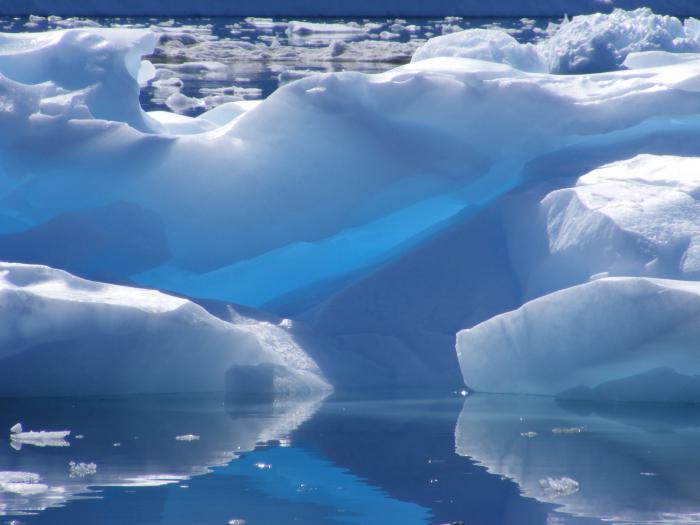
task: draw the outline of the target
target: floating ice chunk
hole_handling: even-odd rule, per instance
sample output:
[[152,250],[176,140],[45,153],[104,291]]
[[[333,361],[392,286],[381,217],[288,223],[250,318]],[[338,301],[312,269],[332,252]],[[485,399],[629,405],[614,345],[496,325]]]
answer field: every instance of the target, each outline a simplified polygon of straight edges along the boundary
[[94,462],[87,463],[81,462],[77,463],[73,461],[69,461],[69,478],[82,478],[88,476],[95,475],[97,471],[97,466]]
[[191,434],[185,434],[183,435],[179,435],[175,437],[176,440],[181,441],[186,441],[186,442],[199,440],[200,436],[199,435]]
[[539,482],[545,496],[552,498],[561,497],[571,495],[579,490],[579,483],[571,478],[567,477],[557,478],[548,477],[540,480]]
[[204,107],[204,101],[198,98],[187,96],[179,92],[174,92],[165,99],[165,105],[172,111],[176,113],[184,113],[196,108]]
[[[80,395],[116,393],[224,391],[229,371],[237,366],[272,367],[276,372],[267,375],[267,386],[276,392],[266,391],[264,395],[315,393],[329,389],[316,364],[295,342],[287,331],[275,325],[243,317],[232,323],[220,320],[189,301],[150,290],[105,284],[81,279],[64,272],[46,267],[0,262],[0,306],[11,329],[0,329],[0,359],[6,359],[0,370],[0,395]],[[69,431],[55,432],[16,432],[11,435],[13,441],[43,446],[60,444]],[[240,392],[246,389],[235,383],[230,386]],[[264,385],[255,385],[255,391],[261,393]],[[107,376],[104,372],[108,361],[110,372]]]
[[59,431],[23,431],[21,423],[17,423],[11,429],[10,440],[18,451],[22,445],[29,445],[41,447],[66,447],[71,445],[65,439],[70,435],[71,431],[67,430]]
[[610,390],[630,401],[656,399],[660,401],[699,402],[700,388],[671,388],[678,380],[676,373],[656,373],[647,375],[645,380],[620,381],[660,366],[690,374],[700,374],[700,365],[696,353],[696,343],[700,335],[700,283],[688,281],[615,277],[600,279],[550,294],[527,303],[517,310],[497,316],[470,329],[459,332],[457,339],[457,351],[465,383],[476,390],[506,393],[556,394],[577,387],[589,387],[619,379]]
[[552,433],[557,434],[578,434],[584,431],[585,430],[581,427],[557,427],[552,429]]
[[630,11],[616,9],[610,14],[597,14],[577,16],[564,23],[551,35],[537,44],[538,49],[545,59],[551,72],[558,73],[583,73],[615,70],[621,66],[628,54],[635,52],[656,50],[682,52],[692,51],[697,52],[700,44],[692,24],[686,26],[676,17],[657,15],[647,8],[641,8]]
[[15,471],[0,471],[0,492],[7,492],[17,494],[24,496],[32,496],[41,494],[46,492],[50,489],[47,485],[40,483],[41,477],[37,474],[29,472]]
[[366,33],[370,30],[366,27],[350,23],[346,24],[332,23],[320,23],[297,21],[290,21],[287,26],[286,30],[288,34],[300,35],[321,34],[362,34]]
[[468,58],[506,64],[525,71],[544,72],[547,68],[536,47],[531,44],[520,44],[513,37],[502,31],[490,29],[470,29],[431,39],[416,51],[413,56],[412,62],[438,57],[451,57]]

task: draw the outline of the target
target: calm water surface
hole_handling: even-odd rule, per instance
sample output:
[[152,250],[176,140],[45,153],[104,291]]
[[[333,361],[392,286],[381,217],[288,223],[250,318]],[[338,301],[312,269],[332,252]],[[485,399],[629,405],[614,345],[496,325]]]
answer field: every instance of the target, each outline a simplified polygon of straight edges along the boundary
[[[637,523],[700,523],[700,494],[698,440],[700,436],[700,410],[692,407],[576,406],[562,406],[548,398],[478,395],[468,397],[360,399],[336,395],[329,398],[269,403],[223,402],[215,397],[172,396],[77,400],[0,400],[0,424],[8,438],[0,449],[0,523],[25,524],[269,524],[292,523],[319,524],[548,524]],[[11,444],[9,428],[20,420],[28,430],[72,430],[67,442],[40,446]],[[95,468],[71,469],[69,462],[95,464]],[[199,437],[188,441],[175,439],[189,434]]]

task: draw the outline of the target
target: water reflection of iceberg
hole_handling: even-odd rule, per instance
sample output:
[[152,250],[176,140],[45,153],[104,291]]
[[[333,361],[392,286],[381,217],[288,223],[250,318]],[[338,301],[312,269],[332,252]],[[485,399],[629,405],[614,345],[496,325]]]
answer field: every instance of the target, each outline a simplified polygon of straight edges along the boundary
[[[518,396],[476,395],[466,399],[455,429],[455,445],[457,454],[470,457],[484,465],[491,473],[510,478],[519,484],[524,494],[542,501],[563,505],[562,511],[580,516],[595,517],[620,523],[700,523],[700,456],[696,453],[700,437],[700,407],[675,405],[584,405],[580,404],[562,405],[550,398]],[[575,490],[558,492],[547,485],[549,480],[559,480],[569,478],[579,483]],[[552,432],[553,429],[570,429],[579,428],[580,432]]]
[[[20,400],[0,399],[0,428],[9,428],[15,420],[22,419],[35,425],[50,428],[58,426],[69,428],[83,439],[70,439],[70,447],[55,448],[48,453],[34,447],[25,447],[18,451],[8,445],[0,449],[0,516],[39,512],[51,507],[62,506],[74,498],[99,497],[99,487],[118,486],[153,486],[181,482],[191,477],[208,473],[212,467],[225,465],[240,453],[253,450],[257,443],[284,438],[315,412],[323,398],[277,401],[263,404],[244,401],[223,405],[220,399],[200,397],[150,396],[141,398]],[[75,465],[96,463],[96,470],[84,469],[85,475],[75,476]],[[201,438],[192,442],[174,439],[185,434],[196,434]],[[21,486],[16,483],[17,473],[23,474]]]

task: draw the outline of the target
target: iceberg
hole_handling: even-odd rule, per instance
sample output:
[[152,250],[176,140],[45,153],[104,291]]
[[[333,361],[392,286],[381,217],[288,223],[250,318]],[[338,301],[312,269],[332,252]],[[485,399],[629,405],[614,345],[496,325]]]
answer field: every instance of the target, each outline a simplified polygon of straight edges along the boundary
[[[138,105],[139,87],[150,78],[182,96],[177,79],[188,74],[218,74],[224,66],[212,55],[186,60],[167,73],[142,60],[161,39],[182,43],[187,32],[86,28],[2,36],[0,48],[0,85],[8,109],[0,115],[0,190],[0,259],[51,266],[87,279],[155,288],[205,301],[214,300],[264,309],[295,320],[295,332],[309,325],[324,342],[309,350],[334,383],[455,384],[461,382],[452,343],[455,332],[521,306],[525,301],[608,274],[683,280],[695,279],[693,184],[669,173],[649,190],[656,166],[699,155],[700,61],[694,59],[695,24],[641,11],[609,14],[594,24],[610,37],[614,58],[598,64],[615,70],[593,74],[554,74],[541,47],[575,50],[566,56],[588,56],[565,31],[578,34],[595,19],[572,18],[533,46],[521,46],[505,33],[463,32],[429,41],[411,63],[380,74],[332,73],[306,76],[283,86],[263,101],[230,101],[195,118],[163,112],[144,112]],[[271,351],[266,359],[233,361],[217,375],[219,384],[295,384],[296,369]],[[652,211],[664,220],[683,213],[677,229],[643,219]],[[279,343],[284,328],[252,323]],[[206,96],[237,96],[234,85]],[[644,214],[634,215],[640,195],[647,195]],[[592,193],[608,191],[610,204],[600,204]],[[322,52],[349,53],[351,42]],[[50,241],[61,249],[38,249]],[[242,45],[240,53],[258,51]]]
[[70,435],[71,431],[64,430],[60,431],[24,431],[20,422],[10,428],[10,435],[11,445],[15,450],[20,450],[22,445],[31,445],[41,447],[62,447],[71,445],[65,439]]
[[630,277],[609,277],[572,287],[532,300],[516,310],[502,314],[457,334],[457,353],[465,383],[475,390],[486,392],[553,395],[568,391],[568,396],[586,400],[585,389],[602,386],[610,392],[609,399],[631,401],[700,402],[699,388],[669,389],[668,384],[677,378],[676,374],[649,373],[662,366],[681,374],[700,375],[700,363],[696,357],[697,342],[700,332],[700,282]]
[[[328,391],[329,387],[316,364],[294,341],[287,331],[273,324],[238,316],[232,323],[221,320],[190,301],[155,291],[88,281],[48,267],[0,262],[0,309],[5,322],[0,332],[0,395],[11,396],[95,395],[168,392],[223,392],[226,387],[237,392],[245,389],[229,379],[238,367],[255,368],[263,366],[275,367],[266,384],[257,385],[257,391],[270,395],[303,394]],[[36,443],[53,436],[45,433],[26,433],[15,427],[12,440]]]
[[645,52],[697,53],[700,49],[700,22],[692,17],[684,21],[672,16],[655,14],[651,9],[646,7],[628,11],[618,8],[608,14],[600,13],[576,16],[557,25],[550,25],[547,36],[535,43],[520,43],[503,31],[491,29],[469,29],[434,38],[423,45],[413,54],[412,62],[437,57],[455,57],[474,58],[496,63],[503,63],[524,71],[564,74],[575,74],[611,71],[632,65],[625,60],[632,55]]
[[[592,149],[601,135],[622,144],[643,143],[652,133],[677,127],[679,118],[697,110],[693,82],[700,69],[694,62],[590,76],[568,76],[531,73],[475,58],[441,57],[420,60],[379,75],[343,73],[312,76],[290,83],[244,112],[237,106],[195,119],[144,113],[138,107],[139,70],[151,71],[139,58],[151,50],[155,39],[149,31],[82,28],[28,35],[10,35],[0,65],[13,106],[0,147],[6,161],[1,182],[5,188],[0,231],[12,236],[12,259],[57,266],[85,277],[129,281],[190,296],[224,300],[259,307],[294,298],[299,305],[308,305],[319,287],[334,292],[345,282],[403,253],[443,227],[466,207],[480,205],[521,183],[526,166],[573,147]],[[147,232],[160,249],[142,258],[139,251],[147,241],[134,246],[118,230],[95,240],[60,230],[65,213],[81,213],[89,226],[98,214],[104,222],[129,211],[138,208],[129,230]],[[69,85],[55,64],[35,79],[28,79],[20,64],[49,62],[57,53],[73,57],[73,42],[93,41],[92,46],[81,45],[80,66],[101,71],[98,76],[71,72]],[[20,248],[59,230],[69,254],[89,249],[92,259],[89,269],[78,256],[60,259]],[[576,157],[566,169],[579,170],[584,157]],[[115,252],[126,261],[117,267],[109,267]],[[114,68],[98,67],[107,55]],[[349,256],[338,257],[340,245]],[[391,136],[389,143],[374,139]],[[100,167],[99,183],[93,167]]]

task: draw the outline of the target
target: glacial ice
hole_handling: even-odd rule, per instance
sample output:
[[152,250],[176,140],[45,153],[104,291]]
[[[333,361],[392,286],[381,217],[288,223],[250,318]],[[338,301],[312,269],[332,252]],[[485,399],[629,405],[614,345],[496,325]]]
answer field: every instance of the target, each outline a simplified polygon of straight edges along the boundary
[[433,38],[416,50],[412,58],[412,62],[438,57],[454,57],[469,58],[510,65],[516,69],[535,72],[547,72],[547,67],[540,53],[534,44],[521,44],[514,38],[501,30],[491,29],[471,29]]
[[[533,46],[523,46],[506,34],[486,30],[455,33],[427,42],[411,63],[381,74],[331,73],[303,77],[280,88],[265,100],[228,102],[195,118],[163,112],[143,112],[138,105],[139,84],[152,75],[167,96],[182,95],[178,80],[187,75],[218,75],[226,66],[215,58],[235,44],[209,45],[199,57],[165,69],[141,61],[161,39],[174,51],[184,42],[211,43],[203,32],[81,28],[1,37],[0,88],[6,110],[0,114],[0,189],[0,259],[53,266],[89,279],[142,285],[198,298],[239,303],[299,319],[292,333],[309,326],[324,343],[309,338],[309,351],[333,383],[456,384],[461,380],[452,348],[454,332],[515,308],[536,297],[587,282],[592,276],[615,275],[691,280],[696,276],[694,158],[699,155],[700,60],[695,60],[696,22],[662,17],[643,10],[571,18]],[[196,310],[223,340],[245,339],[244,347],[266,359],[237,361],[238,369],[222,368],[214,381],[295,382],[297,366],[290,366],[262,338],[303,353],[285,330],[271,323],[220,324],[189,303],[182,310]],[[607,54],[598,55],[579,41],[585,28],[597,28]],[[236,84],[205,96],[244,96]],[[240,53],[263,53],[261,46],[237,44]],[[347,55],[355,42],[321,52]],[[559,74],[601,69],[614,70],[595,74]],[[179,319],[177,308],[157,316]],[[37,249],[51,241],[58,249]]]
[[633,53],[660,51],[679,53],[697,53],[700,49],[700,22],[692,18],[682,21],[674,17],[655,14],[648,8],[640,8],[633,11],[618,9],[609,14],[580,15],[566,20],[559,25],[551,26],[547,36],[534,44],[522,44],[500,30],[486,29],[469,29],[434,38],[423,45],[415,52],[412,61],[436,57],[456,57],[473,58],[498,63],[503,63],[525,71],[577,74],[611,71],[622,67],[627,57]]
[[[457,352],[465,383],[475,390],[488,392],[554,395],[583,387],[591,388],[610,381],[631,378],[660,367],[667,367],[683,374],[700,375],[700,363],[695,354],[697,341],[700,334],[700,282],[627,277],[611,277],[599,279],[532,300],[516,310],[499,315],[457,335]],[[643,388],[627,389],[627,401],[649,400],[687,402],[700,402],[697,389],[678,389],[669,397],[667,375],[656,374],[648,377]],[[635,399],[629,392],[644,392],[644,399]]]
[[23,445],[29,445],[41,447],[66,447],[71,445],[65,439],[70,435],[71,431],[66,430],[56,431],[24,431],[21,423],[17,423],[10,428],[10,437],[11,445],[15,450],[20,450]]
[[[226,374],[240,366],[274,365],[285,372],[276,375],[267,385],[269,394],[310,393],[329,389],[317,366],[283,329],[269,323],[241,317],[232,322],[220,320],[189,301],[155,291],[106,284],[80,279],[65,272],[40,266],[0,263],[0,305],[5,323],[0,333],[0,393],[7,396],[28,395],[33,396],[143,393],[150,392],[215,392],[224,390]],[[53,433],[12,433],[12,440],[34,443],[53,437]],[[239,384],[230,387],[240,391]]]

